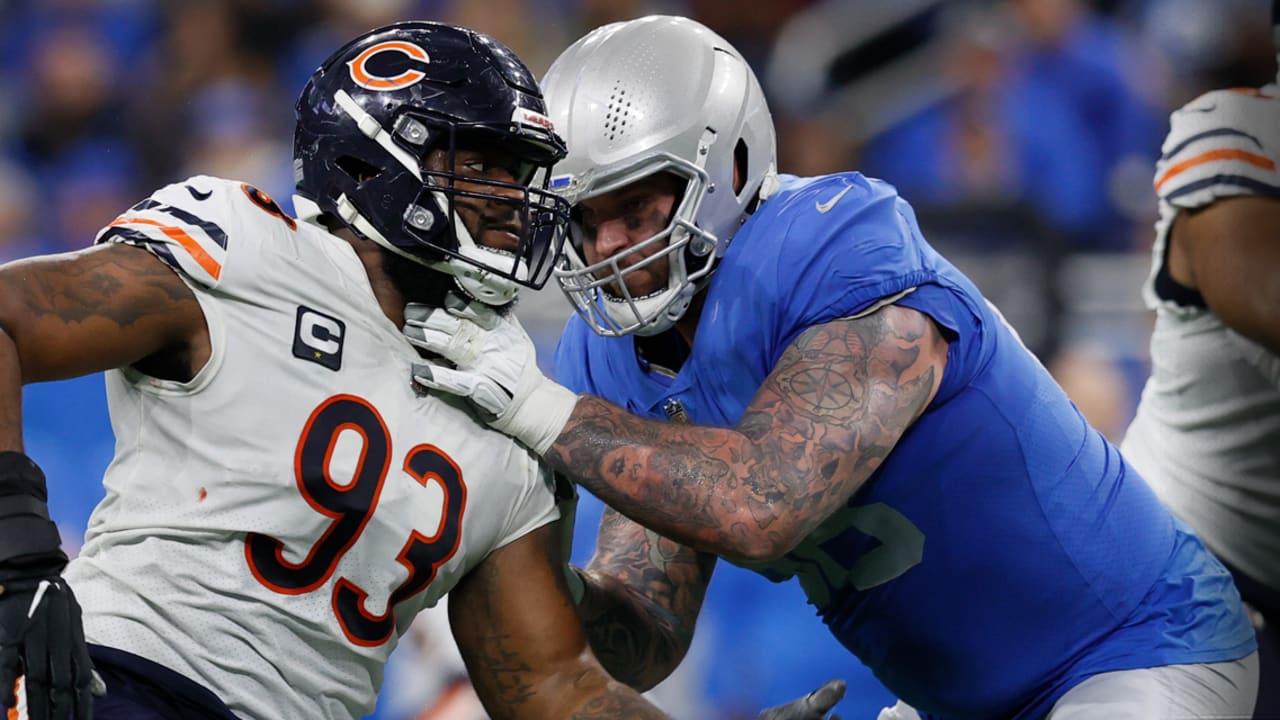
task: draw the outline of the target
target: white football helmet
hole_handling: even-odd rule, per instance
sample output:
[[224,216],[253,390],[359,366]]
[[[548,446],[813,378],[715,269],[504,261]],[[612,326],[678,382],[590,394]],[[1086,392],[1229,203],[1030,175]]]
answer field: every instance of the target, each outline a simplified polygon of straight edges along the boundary
[[[582,252],[583,234],[575,222],[571,227],[571,243],[553,274],[576,310],[596,333],[609,336],[657,334],[671,327],[686,311],[735,234],[757,204],[777,188],[775,130],[760,84],[741,54],[720,36],[693,20],[669,16],[653,16],[602,26],[574,43],[557,58],[542,82],[549,114],[568,145],[568,155],[553,167],[549,187],[573,204],[615,190],[656,173],[668,172],[686,180],[685,190],[666,229],[589,267]],[[666,257],[671,271],[664,289],[636,298],[625,288],[625,275]],[[664,247],[657,254],[627,268],[622,257],[646,245]],[[734,193],[734,161],[742,164],[743,187]]]

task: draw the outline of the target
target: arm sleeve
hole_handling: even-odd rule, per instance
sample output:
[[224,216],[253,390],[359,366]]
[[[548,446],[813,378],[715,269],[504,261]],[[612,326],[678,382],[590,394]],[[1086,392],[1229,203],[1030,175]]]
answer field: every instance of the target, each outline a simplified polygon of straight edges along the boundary
[[183,276],[206,288],[216,288],[222,280],[228,252],[228,237],[239,230],[235,207],[237,188],[229,181],[199,176],[164,187],[120,215],[98,233],[94,244],[113,242],[125,243],[146,249]]
[[1268,97],[1252,90],[1216,90],[1198,98],[1174,113],[1170,119],[1170,131],[1163,146],[1154,181],[1155,189],[1161,200],[1178,209],[1196,209],[1207,205],[1220,198],[1245,195],[1261,195],[1280,198],[1280,171],[1276,168],[1280,159],[1280,99]]

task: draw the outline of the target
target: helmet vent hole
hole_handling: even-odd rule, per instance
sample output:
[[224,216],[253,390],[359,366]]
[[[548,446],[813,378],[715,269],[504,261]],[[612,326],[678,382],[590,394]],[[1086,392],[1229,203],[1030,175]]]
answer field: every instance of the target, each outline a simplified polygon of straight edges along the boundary
[[610,142],[614,142],[627,133],[629,123],[634,120],[631,99],[627,98],[627,90],[620,83],[616,83],[610,95],[606,109],[604,135]]

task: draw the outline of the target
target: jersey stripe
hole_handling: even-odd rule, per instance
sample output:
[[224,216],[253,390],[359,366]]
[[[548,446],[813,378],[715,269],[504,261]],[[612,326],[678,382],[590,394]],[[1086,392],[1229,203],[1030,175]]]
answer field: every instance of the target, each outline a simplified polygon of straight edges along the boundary
[[108,227],[97,240],[95,244],[103,244],[115,237],[121,238],[127,244],[141,247],[151,252],[172,268],[181,273],[185,272],[177,259],[169,248],[167,244],[138,231],[120,227]]
[[219,247],[225,250],[227,246],[227,234],[217,225],[180,208],[168,205],[160,205],[156,210],[170,215],[186,223],[202,229]]
[[1172,166],[1155,183],[1155,189],[1157,193],[1164,184],[1186,170],[1210,162],[1221,160],[1238,160],[1268,170],[1275,170],[1275,163],[1270,158],[1238,149],[1227,148],[1211,150]]
[[157,221],[134,216],[118,218],[109,225],[112,227],[139,224],[155,226],[168,237],[183,247],[199,265],[203,269],[215,280],[219,279],[221,272],[221,264],[211,256],[206,251],[197,241],[180,228],[164,224]]
[[1216,128],[1192,136],[1181,142],[1175,147],[1162,155],[1161,161],[1172,159],[1188,146],[1193,143],[1203,139],[1222,136],[1236,136],[1245,138],[1250,141],[1260,149],[1264,149],[1262,143],[1251,134],[1232,128]]
[[1171,202],[1180,197],[1215,185],[1233,185],[1250,190],[1258,194],[1270,197],[1280,197],[1280,187],[1246,176],[1224,174],[1216,175],[1190,183],[1164,196],[1165,201]]

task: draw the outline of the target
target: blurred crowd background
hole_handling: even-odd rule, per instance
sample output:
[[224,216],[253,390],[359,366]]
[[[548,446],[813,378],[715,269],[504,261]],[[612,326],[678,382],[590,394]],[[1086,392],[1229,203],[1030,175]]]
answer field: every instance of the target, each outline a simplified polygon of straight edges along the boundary
[[[1155,207],[1151,179],[1170,111],[1212,87],[1262,85],[1276,76],[1265,0],[222,0],[0,0],[0,225],[0,260],[85,248],[101,226],[160,186],[199,172],[252,182],[290,208],[292,107],[307,77],[330,51],[370,27],[401,19],[435,19],[463,24],[502,39],[540,75],[563,47],[599,24],[656,12],[694,16],[736,44],[762,78],[779,131],[779,169],[804,175],[854,169],[889,180],[914,204],[927,237],[976,280],[1104,434],[1120,439],[1146,374],[1149,321],[1138,294],[1148,266]],[[802,694],[834,675],[850,680],[849,696],[839,708],[846,719],[870,717],[893,698],[827,635],[796,586],[777,586],[721,563],[689,661],[655,696],[680,718],[753,718],[756,709]],[[26,446],[50,477],[51,507],[73,552],[102,489],[100,478],[113,449],[100,376],[26,388]],[[455,701],[457,666],[437,613],[425,619],[394,656],[376,717],[385,720],[468,717],[464,702],[432,706],[441,691]],[[554,287],[523,297],[520,312],[547,359],[570,308]],[[573,554],[580,564],[590,555],[600,505],[589,496],[583,499]]]

